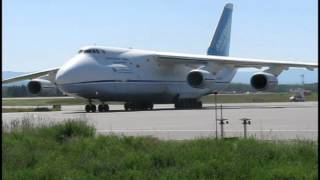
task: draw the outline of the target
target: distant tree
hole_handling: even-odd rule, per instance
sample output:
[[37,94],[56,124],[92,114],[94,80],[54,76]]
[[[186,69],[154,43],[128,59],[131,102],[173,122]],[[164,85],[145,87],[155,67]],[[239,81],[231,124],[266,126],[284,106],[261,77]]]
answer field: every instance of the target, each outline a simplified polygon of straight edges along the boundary
[[[275,89],[269,90],[267,91],[270,92],[288,92],[292,89],[302,88],[308,90],[309,90],[312,92],[318,92],[318,83],[314,83],[310,84],[303,84],[305,85],[297,84],[281,84],[275,87]],[[234,83],[229,83],[223,90],[223,92],[232,92],[234,91],[238,93],[243,93],[248,91],[251,92],[256,92],[256,91],[250,84]]]

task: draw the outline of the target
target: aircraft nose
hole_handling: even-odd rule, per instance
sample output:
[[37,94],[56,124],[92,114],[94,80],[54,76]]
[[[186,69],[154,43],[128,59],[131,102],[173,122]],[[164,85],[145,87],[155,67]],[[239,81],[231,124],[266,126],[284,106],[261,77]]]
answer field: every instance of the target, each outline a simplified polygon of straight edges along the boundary
[[74,83],[80,80],[79,78],[83,75],[81,75],[81,70],[84,65],[84,59],[81,59],[76,57],[71,59],[59,69],[56,75],[56,83],[61,85],[65,84]]
[[61,67],[58,71],[56,75],[56,83],[59,84],[66,84],[71,83],[74,78],[73,77],[75,76],[75,72],[74,67],[70,67],[66,68],[67,67]]

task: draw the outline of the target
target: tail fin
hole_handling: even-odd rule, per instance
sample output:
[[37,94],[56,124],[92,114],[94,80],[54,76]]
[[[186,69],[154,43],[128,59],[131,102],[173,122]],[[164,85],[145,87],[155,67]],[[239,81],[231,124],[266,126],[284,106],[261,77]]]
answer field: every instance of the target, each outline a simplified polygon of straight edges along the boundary
[[229,54],[230,38],[231,30],[232,14],[233,8],[233,4],[229,3],[227,3],[224,8],[223,12],[220,19],[214,35],[210,45],[207,51],[207,55],[211,55],[228,56]]

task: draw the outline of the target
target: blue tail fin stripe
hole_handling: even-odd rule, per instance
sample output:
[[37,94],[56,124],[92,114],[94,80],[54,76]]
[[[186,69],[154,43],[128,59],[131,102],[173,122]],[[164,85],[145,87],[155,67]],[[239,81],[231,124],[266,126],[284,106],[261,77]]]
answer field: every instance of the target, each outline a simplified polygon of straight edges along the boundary
[[212,55],[227,56],[229,55],[230,39],[231,31],[232,13],[233,9],[233,4],[229,3],[225,5],[223,12],[220,19],[214,35],[210,45],[207,52],[208,55]]

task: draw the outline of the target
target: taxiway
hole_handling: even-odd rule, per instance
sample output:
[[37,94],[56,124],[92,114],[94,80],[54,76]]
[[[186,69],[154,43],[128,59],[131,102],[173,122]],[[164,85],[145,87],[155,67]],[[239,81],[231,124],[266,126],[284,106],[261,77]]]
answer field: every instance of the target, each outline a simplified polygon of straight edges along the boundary
[[[35,123],[40,122],[56,122],[75,118],[87,120],[88,122],[96,127],[98,133],[105,134],[110,133],[128,135],[149,135],[164,139],[189,139],[201,137],[215,137],[215,112],[213,104],[205,104],[204,109],[198,110],[174,110],[173,105],[156,105],[153,111],[124,111],[122,105],[110,105],[110,112],[96,113],[85,113],[82,106],[62,106],[62,111],[52,112],[7,113],[2,113],[2,119],[4,124],[8,124],[13,120],[20,120],[26,117],[31,117]],[[248,135],[260,139],[309,139],[316,140],[318,137],[318,102],[286,102],[282,103],[249,103],[223,104],[223,118],[227,118],[229,122],[224,128],[226,137],[239,137],[243,136],[243,126],[240,119],[244,117],[252,119],[252,124],[248,126]],[[218,112],[218,118],[220,118],[220,109]],[[219,134],[220,136],[220,127],[218,127]]]

